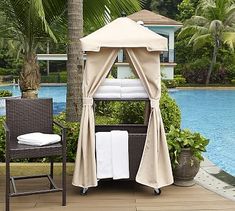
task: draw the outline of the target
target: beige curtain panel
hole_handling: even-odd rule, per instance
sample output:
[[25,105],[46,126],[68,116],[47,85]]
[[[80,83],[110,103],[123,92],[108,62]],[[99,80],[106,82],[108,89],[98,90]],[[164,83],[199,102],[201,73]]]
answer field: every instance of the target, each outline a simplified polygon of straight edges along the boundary
[[119,18],[95,32],[81,39],[83,50],[87,52],[87,59],[83,77],[83,107],[78,144],[73,181],[73,185],[85,188],[97,186],[95,151],[95,124],[93,106],[93,96],[96,91],[110,70],[116,58],[119,48],[126,48],[129,58],[136,72],[143,84],[149,96],[151,105],[151,109],[145,145],[139,169],[136,177],[136,181],[147,186],[155,188],[159,188],[173,183],[173,179],[168,149],[163,124],[159,107],[159,103],[161,92],[160,61],[160,51],[167,49],[167,39],[158,35],[142,26],[127,18]]
[[73,179],[72,184],[78,186],[86,188],[90,187],[97,186],[96,168],[95,151],[95,123],[93,107],[93,96],[96,91],[109,72],[117,56],[118,49],[103,48],[98,52],[87,52],[87,58],[86,65],[83,77],[83,107],[81,120],[80,125],[80,130],[77,151],[75,163],[75,167]]
[[131,49],[127,49],[127,53],[138,76],[142,82],[149,96],[151,108],[149,119],[147,134],[145,145],[141,161],[138,172],[137,171],[136,181],[142,184],[155,188],[159,188],[173,183],[173,179],[169,154],[164,128],[159,107],[159,102],[161,94],[161,86],[160,63],[160,53],[155,51],[153,52],[149,52],[144,48],[133,48]]

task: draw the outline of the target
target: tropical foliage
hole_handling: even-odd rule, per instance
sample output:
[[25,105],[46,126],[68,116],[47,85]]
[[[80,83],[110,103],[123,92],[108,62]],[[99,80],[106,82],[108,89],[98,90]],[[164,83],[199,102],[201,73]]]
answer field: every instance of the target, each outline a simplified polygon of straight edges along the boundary
[[55,34],[52,29],[52,25],[62,26],[64,22],[62,19],[62,15],[65,10],[64,4],[64,0],[59,0],[55,1],[51,0],[46,1],[38,0],[2,0],[0,3],[1,19],[0,17],[1,25],[0,36],[4,41],[5,44],[8,44],[8,47],[18,51],[18,55],[23,59],[23,65],[22,69],[20,73],[20,86],[22,93],[22,97],[28,97],[33,98],[37,97],[37,94],[40,82],[40,76],[39,67],[36,61],[36,50],[40,47],[40,43],[50,39],[56,42],[57,38]]
[[179,156],[183,148],[189,148],[193,154],[194,157],[200,161],[204,159],[203,158],[202,153],[206,151],[206,147],[210,141],[207,139],[199,133],[195,132],[191,132],[190,130],[186,129],[182,130],[178,128],[175,128],[171,125],[170,130],[167,134],[167,138],[168,146],[170,154],[171,161],[173,165],[173,167],[177,165]]
[[166,16],[174,19],[178,13],[179,12],[177,6],[183,0],[143,0],[143,8],[156,12],[164,16]]
[[218,51],[223,45],[223,44],[234,50],[235,38],[235,4],[233,0],[201,0],[196,10],[196,14],[184,23],[184,26],[178,36],[179,38],[183,39],[191,35],[191,37],[188,44],[192,44],[195,49],[201,48],[204,46],[213,46],[213,53],[210,66],[208,72],[206,80],[206,84],[208,84],[210,80],[211,74],[217,59]]

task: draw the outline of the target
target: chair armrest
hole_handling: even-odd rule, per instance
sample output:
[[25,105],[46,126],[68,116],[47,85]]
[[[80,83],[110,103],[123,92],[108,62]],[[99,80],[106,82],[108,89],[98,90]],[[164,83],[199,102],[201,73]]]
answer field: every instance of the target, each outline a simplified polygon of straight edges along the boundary
[[67,127],[66,127],[62,124],[54,120],[53,119],[53,124],[54,124],[61,128],[62,129],[67,129]]
[[6,146],[5,144],[6,150],[6,156],[8,156],[8,152],[7,154],[9,148],[10,134],[10,130],[7,125],[5,121],[3,121],[3,127],[5,131],[6,135],[5,134],[6,140]]
[[66,145],[66,131],[67,127],[66,127],[62,124],[54,120],[53,119],[53,124],[54,124],[60,128],[61,129],[62,143],[65,147]]
[[10,131],[5,121],[3,121],[3,126],[6,133],[10,133]]

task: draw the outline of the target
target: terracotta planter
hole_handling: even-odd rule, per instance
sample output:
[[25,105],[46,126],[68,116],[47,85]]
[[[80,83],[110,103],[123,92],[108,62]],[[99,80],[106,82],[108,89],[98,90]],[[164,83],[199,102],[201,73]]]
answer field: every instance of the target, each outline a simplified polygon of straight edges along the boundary
[[188,148],[184,148],[186,149],[182,149],[181,153],[178,160],[179,164],[173,170],[174,180],[174,184],[178,186],[191,186],[195,184],[194,178],[198,172],[199,171],[200,163],[195,157],[193,157],[191,150]]

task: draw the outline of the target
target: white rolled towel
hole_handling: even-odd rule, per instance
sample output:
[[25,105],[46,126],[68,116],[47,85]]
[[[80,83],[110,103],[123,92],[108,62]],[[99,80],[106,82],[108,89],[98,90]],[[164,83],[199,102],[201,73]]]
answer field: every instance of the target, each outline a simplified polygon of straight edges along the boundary
[[107,78],[102,82],[101,86],[120,86],[121,88],[121,85],[122,79],[111,79]]
[[127,93],[145,93],[146,92],[143,86],[137,86],[133,87],[121,87],[121,92],[122,94]]
[[106,99],[115,98],[120,99],[121,97],[121,93],[96,93],[94,96],[94,98]]
[[121,98],[125,99],[130,98],[131,99],[136,98],[140,98],[140,99],[144,98],[148,98],[148,97],[147,93],[141,92],[139,93],[123,93],[121,94]]
[[143,87],[142,82],[141,83],[140,79],[122,79],[121,86],[122,87],[135,87],[140,86],[138,87]]
[[100,94],[109,93],[121,93],[121,86],[100,86],[96,92],[96,93]]
[[61,137],[59,135],[55,134],[46,134],[38,132],[33,132],[35,133],[30,133],[21,135],[17,137],[19,145],[20,144],[22,144],[36,146],[43,146],[45,145],[57,143],[61,141]]

